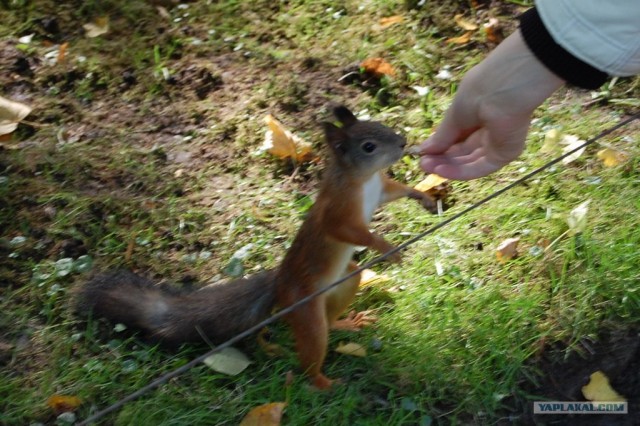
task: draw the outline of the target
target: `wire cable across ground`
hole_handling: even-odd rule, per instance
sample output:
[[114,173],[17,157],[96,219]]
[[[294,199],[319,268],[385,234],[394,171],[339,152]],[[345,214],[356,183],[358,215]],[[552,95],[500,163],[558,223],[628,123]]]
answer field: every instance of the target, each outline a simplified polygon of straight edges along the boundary
[[110,406],[95,413],[76,425],[85,426],[99,419],[165,383],[171,379],[180,375],[203,361],[208,357],[226,348],[255,333],[320,295],[329,291],[347,280],[398,252],[408,247],[423,238],[444,227],[475,209],[485,204],[547,169],[580,150],[632,122],[640,117],[640,111],[636,113],[600,133],[594,137],[514,181],[448,218],[411,238],[389,251],[364,264],[358,268],[330,285],[319,290],[278,311],[270,317],[257,324],[180,367],[165,374]]

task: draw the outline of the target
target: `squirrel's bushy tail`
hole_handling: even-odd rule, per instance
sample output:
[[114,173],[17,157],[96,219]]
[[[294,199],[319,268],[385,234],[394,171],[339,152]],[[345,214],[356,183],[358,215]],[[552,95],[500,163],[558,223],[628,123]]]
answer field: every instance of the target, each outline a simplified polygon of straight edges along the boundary
[[185,293],[173,291],[168,288],[160,286],[129,271],[118,270],[101,273],[76,289],[75,302],[75,309],[80,313],[106,318],[112,322],[125,324],[130,328],[143,331],[147,338],[161,341],[166,344],[175,345],[190,341],[203,341],[203,334],[214,343],[220,343],[247,329],[263,320],[270,314],[275,302],[275,271],[266,271],[250,277],[207,286],[201,289]]

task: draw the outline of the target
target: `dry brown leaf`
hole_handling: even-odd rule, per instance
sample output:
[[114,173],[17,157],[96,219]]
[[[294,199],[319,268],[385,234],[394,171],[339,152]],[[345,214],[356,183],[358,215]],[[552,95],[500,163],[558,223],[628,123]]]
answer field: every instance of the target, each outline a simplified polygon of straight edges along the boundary
[[385,29],[396,24],[401,23],[405,20],[404,19],[403,16],[399,15],[394,15],[396,16],[385,17],[380,19],[378,27],[380,29]]
[[436,174],[429,174],[425,179],[414,186],[414,190],[415,189],[422,192],[426,192],[442,184],[443,183],[448,181],[448,179],[442,177]]
[[470,31],[469,31],[462,35],[462,36],[450,38],[446,40],[446,43],[453,44],[464,44],[468,43],[471,39],[472,32]]
[[86,36],[90,38],[94,38],[104,34],[108,33],[109,29],[109,18],[110,17],[106,16],[96,18],[93,22],[82,25],[86,32]]
[[284,410],[287,405],[285,402],[275,402],[266,404],[253,408],[241,421],[240,426],[280,426]]
[[626,162],[627,158],[626,154],[609,148],[606,148],[601,150],[597,153],[597,157],[604,162],[605,167],[614,167],[620,164]]
[[496,250],[496,256],[498,260],[503,263],[509,260],[514,258],[517,254],[517,247],[519,242],[519,238],[508,238],[499,245]]
[[295,161],[300,162],[306,161],[313,157],[311,144],[307,143],[287,129],[277,120],[270,114],[263,118],[268,127],[263,148],[276,157],[284,159],[291,158]]
[[133,237],[129,242],[127,248],[125,252],[124,259],[126,263],[129,263],[132,257],[132,255],[136,245],[136,241]]
[[367,353],[366,352],[366,348],[359,344],[351,342],[347,343],[342,343],[337,346],[335,350],[336,352],[347,355],[361,357],[366,357]]
[[382,58],[378,57],[373,58],[368,58],[361,62],[360,66],[364,71],[374,75],[379,78],[386,76],[390,76],[392,77],[396,75],[396,72],[392,65],[387,62]]
[[626,401],[626,399],[615,391],[610,385],[608,378],[602,371],[597,371],[590,375],[590,380],[588,384],[582,387],[582,392],[585,398],[591,401],[602,402],[607,402]]
[[64,42],[66,43],[61,44],[58,50],[58,54],[57,56],[56,63],[63,63],[66,57],[66,53],[68,46],[68,42]]
[[498,44],[503,41],[504,36],[502,32],[502,28],[497,18],[490,18],[488,22],[484,24],[484,29],[487,40],[492,43]]
[[156,8],[160,16],[165,19],[169,20],[171,19],[171,15],[170,14],[164,6],[156,6]]
[[286,372],[285,377],[285,387],[289,387],[293,384],[295,379],[295,374],[293,373],[294,372],[290,370]]
[[50,396],[47,401],[47,405],[57,414],[65,412],[70,412],[74,411],[81,405],[81,401],[78,397],[74,396],[64,395],[56,395],[58,394]]
[[464,18],[462,14],[459,14],[455,15],[454,19],[457,25],[461,28],[467,31],[474,31],[478,29],[477,25],[465,19]]
[[0,135],[4,135],[12,133],[17,127],[19,122],[23,120],[31,111],[31,107],[21,103],[10,100],[0,96]]

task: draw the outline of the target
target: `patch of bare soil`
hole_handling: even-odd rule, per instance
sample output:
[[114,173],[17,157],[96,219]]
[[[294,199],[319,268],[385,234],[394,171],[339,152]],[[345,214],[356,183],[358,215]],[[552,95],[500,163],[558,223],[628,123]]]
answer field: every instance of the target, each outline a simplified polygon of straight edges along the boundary
[[564,415],[534,415],[532,401],[519,406],[517,411],[523,415],[518,420],[527,425],[600,426],[631,426],[640,424],[640,339],[640,334],[636,331],[623,331],[603,336],[600,341],[594,343],[584,340],[578,348],[565,357],[566,351],[561,348],[548,348],[534,364],[535,368],[541,372],[542,376],[537,386],[531,386],[524,390],[530,395],[540,396],[538,400],[584,402],[585,398],[582,392],[582,387],[588,384],[592,373],[602,371],[608,378],[613,389],[628,400],[628,415],[600,415],[586,414]]

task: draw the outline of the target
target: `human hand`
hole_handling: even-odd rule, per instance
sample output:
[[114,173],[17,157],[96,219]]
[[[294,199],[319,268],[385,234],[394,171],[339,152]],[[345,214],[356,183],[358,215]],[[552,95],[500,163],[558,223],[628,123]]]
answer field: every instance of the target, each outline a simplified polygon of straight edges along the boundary
[[524,148],[525,140],[533,111],[547,98],[566,82],[545,67],[528,48],[518,30],[500,44],[485,60],[470,70],[463,79],[452,104],[435,134],[431,135],[420,147],[421,167],[426,173],[434,173],[449,179],[466,180],[485,176],[504,166],[519,156]]

